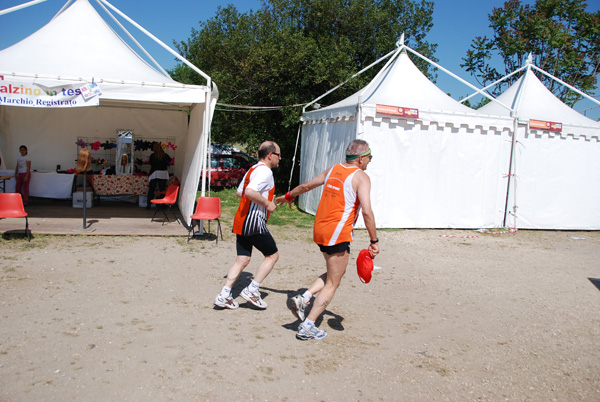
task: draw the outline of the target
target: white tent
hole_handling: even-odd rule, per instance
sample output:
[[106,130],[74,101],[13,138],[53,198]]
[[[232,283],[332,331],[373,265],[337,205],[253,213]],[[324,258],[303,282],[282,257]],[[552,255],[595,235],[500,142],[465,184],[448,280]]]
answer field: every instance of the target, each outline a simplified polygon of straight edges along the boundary
[[[160,44],[206,78],[207,86],[185,85],[174,81],[160,68],[153,68],[129,47],[102,18],[87,0],[77,0],[72,4],[68,3],[47,25],[18,43],[0,52],[0,87],[75,88],[96,83],[102,94],[93,99],[99,106],[58,108],[50,107],[23,107],[0,92],[0,149],[4,157],[3,164],[9,167],[15,166],[19,144],[27,144],[31,155],[35,155],[34,168],[44,171],[54,171],[56,165],[73,166],[77,156],[75,142],[78,137],[115,137],[117,129],[132,129],[137,139],[175,137],[178,150],[173,173],[181,178],[182,185],[179,200],[179,209],[189,225],[199,183],[206,160],[207,147],[210,139],[210,125],[218,93],[210,78],[164,45]],[[104,0],[97,0],[99,5],[111,16],[107,6],[137,26],[134,22]]]
[[[528,62],[524,68],[525,74],[496,99],[512,108],[517,127],[514,147],[512,172],[514,176],[511,181],[508,207],[517,228],[544,229],[600,230],[600,124],[580,114],[566,105],[551,93],[535,75],[533,69],[552,77]],[[489,115],[511,116],[510,112],[493,101],[478,110]]]
[[[514,122],[510,118],[485,116],[457,102],[444,93],[425,77],[411,61],[407,52],[423,57],[402,43],[370,84],[355,94],[336,104],[313,111],[303,113],[300,173],[300,182],[308,180],[328,167],[344,160],[345,147],[354,139],[365,139],[371,146],[373,159],[367,170],[372,182],[372,200],[377,226],[381,228],[470,228],[499,227],[503,225],[510,154],[510,134]],[[315,213],[321,193],[314,191],[302,195],[299,200],[300,208],[310,213]],[[365,224],[359,219],[357,228]]]

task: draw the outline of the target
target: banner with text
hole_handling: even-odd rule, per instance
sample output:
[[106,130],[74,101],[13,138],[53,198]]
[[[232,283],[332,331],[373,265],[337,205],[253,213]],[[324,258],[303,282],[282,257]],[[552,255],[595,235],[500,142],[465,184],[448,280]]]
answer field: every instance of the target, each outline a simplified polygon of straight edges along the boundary
[[376,114],[382,114],[391,116],[411,118],[415,119],[419,118],[419,110],[416,108],[411,108],[392,106],[376,104]]
[[543,130],[555,132],[562,132],[562,123],[557,122],[543,121],[530,119],[529,123],[531,129]]
[[81,107],[86,106],[99,106],[99,101],[100,89],[96,83],[82,83],[49,87],[35,82],[23,80],[19,81],[9,77],[0,76],[0,105],[28,107],[49,108]]

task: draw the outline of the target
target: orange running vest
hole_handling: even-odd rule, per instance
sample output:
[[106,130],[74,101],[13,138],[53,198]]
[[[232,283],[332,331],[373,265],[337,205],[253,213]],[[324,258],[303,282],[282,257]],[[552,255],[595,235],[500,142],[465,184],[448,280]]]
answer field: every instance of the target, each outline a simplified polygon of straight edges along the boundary
[[[270,215],[265,207],[259,206],[246,197],[245,190],[250,182],[252,173],[260,164],[253,165],[244,177],[243,189],[239,205],[234,218],[233,229],[233,233],[240,235],[248,236],[254,234],[268,232],[266,225]],[[273,201],[275,193],[275,186],[268,192],[268,200]]]
[[332,246],[344,242],[353,242],[352,231],[360,209],[360,202],[356,193],[352,187],[352,181],[354,174],[360,169],[357,167],[345,167],[342,163],[332,167],[326,177],[322,196],[315,216],[314,231],[313,236],[315,243],[325,246]]

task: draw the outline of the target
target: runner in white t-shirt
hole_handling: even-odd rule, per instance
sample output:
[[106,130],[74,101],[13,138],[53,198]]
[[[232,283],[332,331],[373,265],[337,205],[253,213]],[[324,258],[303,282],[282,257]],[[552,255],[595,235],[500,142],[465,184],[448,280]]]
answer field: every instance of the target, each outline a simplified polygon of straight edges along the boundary
[[242,290],[240,294],[243,298],[259,308],[265,309],[267,304],[261,297],[259,290],[260,285],[272,270],[279,257],[277,246],[266,225],[270,213],[277,208],[273,201],[275,192],[273,176],[271,169],[279,165],[280,158],[280,148],[275,142],[265,141],[258,149],[259,162],[250,168],[238,188],[238,195],[241,199],[234,220],[233,231],[236,235],[236,247],[237,255],[235,263],[229,269],[226,280],[221,292],[215,297],[214,305],[223,308],[234,309],[239,306],[231,294],[231,288],[250,261],[253,248],[257,248],[264,256],[264,260],[260,265],[250,285]]
[[[256,190],[265,199],[272,201],[271,193],[274,193],[274,183],[273,174],[270,168],[264,162],[257,162],[246,174],[240,183],[237,190],[237,194],[241,197],[245,190],[244,186],[249,189]],[[234,220],[234,233],[249,236],[255,234],[268,232],[266,224],[269,213],[264,205],[251,202],[246,216],[240,216],[239,222]],[[235,218],[238,219],[237,213]],[[248,178],[248,183],[245,182]]]

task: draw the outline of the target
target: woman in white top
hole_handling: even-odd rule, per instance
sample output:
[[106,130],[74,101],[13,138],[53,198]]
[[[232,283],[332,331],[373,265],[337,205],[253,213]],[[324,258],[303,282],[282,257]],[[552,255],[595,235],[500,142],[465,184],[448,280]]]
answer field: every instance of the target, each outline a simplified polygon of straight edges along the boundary
[[31,160],[28,154],[28,150],[25,145],[21,145],[19,148],[21,155],[17,159],[17,165],[15,169],[15,177],[16,181],[15,192],[22,194],[23,200],[24,205],[28,205],[29,197],[29,187],[31,175]]

